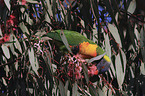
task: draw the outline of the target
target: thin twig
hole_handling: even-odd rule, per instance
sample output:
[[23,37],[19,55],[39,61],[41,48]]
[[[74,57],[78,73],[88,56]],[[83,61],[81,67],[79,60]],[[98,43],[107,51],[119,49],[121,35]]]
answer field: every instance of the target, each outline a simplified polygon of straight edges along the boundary
[[141,23],[145,23],[145,21],[140,19],[137,17],[135,16],[137,15],[132,14],[129,12],[125,12],[124,10],[120,10],[120,12],[125,13],[129,16],[137,20],[143,22]]

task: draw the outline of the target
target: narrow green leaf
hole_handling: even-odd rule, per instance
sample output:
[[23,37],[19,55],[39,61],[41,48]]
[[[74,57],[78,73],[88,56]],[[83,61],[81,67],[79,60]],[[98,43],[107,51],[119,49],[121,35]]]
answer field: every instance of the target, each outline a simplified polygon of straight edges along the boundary
[[30,34],[27,28],[24,24],[25,23],[20,23],[19,26],[23,32],[24,34],[26,32],[29,36]]
[[[47,4],[47,3],[49,3],[49,0],[45,1],[44,0],[41,0],[42,3],[42,5],[44,7],[45,10],[44,10],[44,13],[45,13],[45,21],[47,21],[47,22],[51,22],[51,17],[52,15],[51,14],[53,14],[51,13],[52,10],[51,10],[51,4]],[[50,10],[47,10],[50,9]],[[47,4],[47,5],[46,4]],[[50,11],[50,12],[49,11]],[[47,13],[47,14],[46,14]]]
[[89,81],[88,70],[85,64],[82,63],[82,66],[85,77],[87,83],[88,85]]
[[19,50],[20,53],[22,53],[22,49],[20,43],[17,38],[13,35],[14,41],[17,43],[14,43],[15,47]]
[[28,93],[29,91],[32,95],[34,91],[34,89],[33,88],[28,88]]
[[108,34],[105,34],[104,39],[105,37],[105,49],[106,53],[109,57],[110,59],[111,57],[111,49],[110,40]]
[[23,13],[25,12],[25,8],[23,7],[19,9],[21,10],[20,11]]
[[120,54],[117,54],[115,61],[116,72],[118,84],[119,84],[119,88],[122,89],[122,86],[124,79],[123,67],[121,61]]
[[8,9],[10,10],[11,5],[10,4],[10,0],[4,0],[5,3]]
[[4,85],[7,86],[7,83],[5,78],[3,76],[2,79],[1,79]]
[[1,47],[2,48],[4,55],[8,58],[6,59],[10,59],[10,53],[8,47],[4,44],[3,43]]
[[[47,5],[46,5],[48,10],[46,11],[48,11],[50,16],[53,16],[52,11],[53,13],[52,6],[54,4],[50,4],[49,0],[46,1]],[[52,0],[54,1],[56,0]]]
[[134,72],[132,67],[130,65],[129,69],[130,67],[131,78],[134,78],[135,76]]
[[105,92],[99,88],[98,87],[97,91],[99,95],[100,96],[105,96]]
[[26,17],[26,22],[30,24],[31,26],[33,24],[33,20],[30,18],[29,14],[25,13]]
[[44,31],[39,31],[36,33],[34,34],[40,37],[46,34],[46,32]]
[[108,87],[110,86],[105,85],[102,89],[103,94],[102,92],[103,95],[98,95],[101,96],[113,96],[113,94],[111,93],[115,92],[115,89]]
[[68,50],[68,51],[72,53],[71,49],[70,48],[67,40],[63,32],[63,30],[61,30],[60,35],[61,38],[63,42]]
[[115,19],[118,23],[119,14],[117,11],[115,18]]
[[124,69],[123,67],[124,71],[123,69],[124,72],[124,76],[126,71],[126,66],[127,62],[125,52],[124,54],[123,50],[119,50],[121,51],[122,59],[123,59],[123,63]]
[[34,0],[25,0],[29,3],[39,4],[38,3],[38,1]]
[[1,24],[0,27],[0,36],[2,36]]
[[[106,53],[109,57],[110,59],[111,57],[111,47],[110,40],[108,34],[104,34],[105,36],[104,35],[105,41],[105,47]],[[115,70],[112,62],[111,60],[111,65],[110,66],[114,76],[115,76]]]
[[66,81],[65,86],[65,94],[67,94],[67,93],[69,90],[68,91],[69,81]]
[[[56,16],[56,12],[58,12],[59,9],[57,8],[57,3],[56,0],[53,0],[51,5],[50,5],[50,2],[47,2],[48,6],[50,7],[48,9],[49,9],[49,13],[51,11],[51,16],[53,12],[53,15],[56,19],[55,20],[57,20],[59,18],[60,19],[60,16],[58,16],[58,17]],[[51,7],[51,6],[53,6]],[[52,11],[52,10],[54,10]],[[49,4],[48,3],[49,3]]]
[[78,86],[76,82],[73,84],[72,92],[72,96],[79,96],[78,90]]
[[106,53],[99,55],[90,59],[88,62],[89,63],[94,62],[92,61],[100,60]]
[[141,74],[145,75],[145,65],[142,61],[141,64],[140,68]]
[[[18,53],[15,51],[14,46],[16,46],[11,43],[5,45],[9,46],[10,49],[13,55],[15,55],[18,59]],[[18,62],[15,62],[15,69],[18,70]],[[12,36],[14,35],[10,35],[10,38],[14,37]],[[12,39],[9,40],[12,41]]]
[[80,19],[81,26],[84,28],[85,28],[85,24],[84,20]]
[[109,30],[115,39],[116,41],[120,46],[122,49],[122,44],[118,30],[113,24],[108,23],[108,26]]
[[45,36],[46,32],[44,31],[38,31],[35,35],[43,40],[47,40],[47,41],[52,39],[47,36]]
[[93,42],[99,41],[96,39],[98,38],[98,34],[97,36],[98,33],[95,22],[93,25],[94,30],[93,28],[92,32],[93,30]]
[[93,85],[89,85],[89,91],[91,95],[92,96],[98,96],[98,94],[96,88],[95,89]]
[[140,35],[141,35],[137,29],[137,26],[139,25],[135,24],[134,31],[135,37],[136,35],[137,40],[140,40]]
[[[140,37],[141,35],[140,40],[141,49],[142,57],[145,57],[145,37],[144,39],[145,35],[144,28],[142,28],[140,32]],[[143,62],[145,63],[145,58],[143,58]]]
[[127,11],[132,14],[133,14],[136,8],[136,0],[132,0],[130,3],[130,4]]
[[59,87],[58,85],[60,92],[61,96],[66,96],[65,92],[65,88],[64,85],[60,79],[59,81]]
[[[36,80],[37,78],[37,84],[40,86],[38,87],[40,90],[44,90],[42,91],[47,95],[45,96],[50,96],[49,91],[48,93],[48,89],[47,91],[43,83],[43,79],[38,77],[37,75]],[[38,96],[38,93],[35,95]],[[37,91],[37,90],[36,89],[36,91]]]
[[30,63],[32,67],[32,68],[37,75],[38,75],[38,72],[37,71],[39,67],[37,58],[34,56],[34,51],[32,47],[30,47],[32,48],[28,50],[28,52]]

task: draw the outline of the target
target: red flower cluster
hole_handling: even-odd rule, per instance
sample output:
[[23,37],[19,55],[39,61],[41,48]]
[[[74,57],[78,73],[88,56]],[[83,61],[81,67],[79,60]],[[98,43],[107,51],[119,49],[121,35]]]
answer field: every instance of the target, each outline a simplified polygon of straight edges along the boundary
[[[79,79],[84,78],[84,75],[82,74],[84,74],[82,70],[83,68],[82,67],[82,63],[86,64],[86,65],[88,69],[88,74],[90,77],[96,75],[98,75],[98,71],[96,65],[88,64],[87,63],[84,59],[82,59],[77,56],[75,59],[76,59],[76,62],[73,62],[75,61],[71,58],[69,59],[68,64],[69,64],[67,68],[69,69],[67,69],[68,71],[67,70],[68,74],[67,72],[68,76],[72,78],[73,77],[75,77],[75,79]],[[73,59],[75,57],[74,55]]]
[[80,79],[84,77],[85,76],[81,75],[82,67],[81,66],[81,62],[78,66],[77,64],[72,62],[73,61],[70,61],[68,67],[68,76],[72,78],[74,75],[76,79]]
[[11,26],[12,26],[16,27],[17,25],[17,20],[15,16],[14,15],[10,15],[8,20],[6,22],[7,28]]
[[[10,15],[9,18],[7,19],[7,21],[6,21],[6,26],[4,26],[4,24],[1,25],[2,32],[5,32],[5,29],[7,29],[7,32],[9,32],[10,33],[10,28],[11,30],[15,31],[17,26],[17,22],[18,22],[17,18],[14,15]],[[6,28],[5,28],[6,27]]]
[[0,40],[0,44],[2,44],[10,40],[10,35],[5,34],[3,38],[1,39]]
[[98,75],[98,73],[97,66],[95,65],[91,65],[93,66],[89,66],[88,72],[89,76]]

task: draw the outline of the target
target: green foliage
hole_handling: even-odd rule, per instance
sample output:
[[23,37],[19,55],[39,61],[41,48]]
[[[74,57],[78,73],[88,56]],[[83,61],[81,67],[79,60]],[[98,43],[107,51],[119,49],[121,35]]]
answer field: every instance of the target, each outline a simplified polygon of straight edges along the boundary
[[[122,0],[54,0],[1,0],[0,3],[0,72],[0,95],[5,96],[46,96],[99,96],[126,95],[137,95],[141,96],[145,94],[144,90],[145,84],[145,59],[144,55],[145,53],[144,24],[142,18],[139,17],[136,11],[136,4],[135,0],[123,0],[127,2],[122,2]],[[79,59],[72,59],[73,57],[71,53],[63,55],[52,40],[47,34],[52,31],[58,29],[62,29],[76,31],[80,33],[90,40],[92,40],[104,49],[109,57],[111,58],[111,67],[109,71],[103,74],[92,76],[89,75],[87,66],[86,62],[79,61]],[[73,64],[78,64],[82,65],[79,74],[74,73],[78,67]],[[61,38],[64,42],[67,48],[68,47],[67,40],[63,34]],[[102,7],[104,11],[99,11],[98,6]],[[108,17],[111,17],[111,22],[108,22]],[[83,76],[79,77],[83,72]]]

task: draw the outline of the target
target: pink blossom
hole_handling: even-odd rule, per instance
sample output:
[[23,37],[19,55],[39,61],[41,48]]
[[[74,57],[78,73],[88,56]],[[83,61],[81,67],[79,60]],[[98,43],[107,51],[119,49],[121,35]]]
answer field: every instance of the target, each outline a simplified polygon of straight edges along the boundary
[[89,76],[98,75],[98,71],[96,66],[94,65],[93,65],[89,67],[88,74],[91,75]]
[[80,72],[75,72],[75,78],[77,79],[81,79],[82,76]]
[[10,40],[10,35],[5,34],[3,38],[1,39],[0,40],[0,44],[2,44]]
[[73,71],[71,70],[68,71],[68,76],[71,77],[73,77]]
[[16,17],[14,15],[10,15],[9,19],[6,21],[8,27],[9,26],[14,26],[14,24],[16,21]]
[[82,75],[81,74],[81,67],[79,66],[75,68],[75,75],[76,79],[81,79]]
[[73,62],[70,61],[68,67],[68,76],[73,77],[73,69],[74,67]]
[[5,34],[3,38],[4,42],[6,42],[10,40],[10,35]]
[[26,0],[22,0],[22,5],[25,5],[26,4]]

